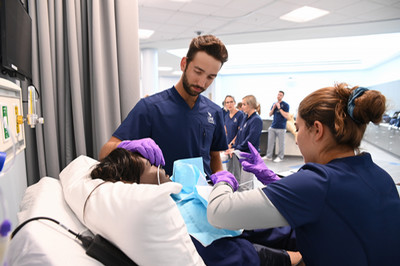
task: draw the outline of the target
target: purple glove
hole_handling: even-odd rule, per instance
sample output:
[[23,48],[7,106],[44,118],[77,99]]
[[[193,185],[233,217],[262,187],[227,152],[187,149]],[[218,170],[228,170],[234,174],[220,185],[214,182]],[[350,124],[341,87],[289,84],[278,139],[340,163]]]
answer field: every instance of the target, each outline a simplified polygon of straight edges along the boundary
[[233,174],[227,171],[219,171],[221,172],[216,172],[216,173],[211,175],[210,178],[214,184],[216,184],[220,182],[225,182],[229,184],[232,187],[233,191],[236,191],[238,187],[238,183],[236,179]]
[[161,150],[157,144],[150,138],[143,138],[145,139],[133,140],[126,140],[121,142],[117,147],[119,148],[123,148],[132,152],[138,152],[144,157],[149,160],[149,161],[152,165],[159,166],[160,164],[164,166],[165,165],[165,161]]
[[238,160],[242,163],[243,170],[250,172],[254,174],[255,174],[258,180],[265,185],[269,184],[280,179],[275,173],[266,166],[258,151],[255,148],[250,142],[248,142],[248,146],[251,152],[251,154],[243,152],[240,153],[241,159]]

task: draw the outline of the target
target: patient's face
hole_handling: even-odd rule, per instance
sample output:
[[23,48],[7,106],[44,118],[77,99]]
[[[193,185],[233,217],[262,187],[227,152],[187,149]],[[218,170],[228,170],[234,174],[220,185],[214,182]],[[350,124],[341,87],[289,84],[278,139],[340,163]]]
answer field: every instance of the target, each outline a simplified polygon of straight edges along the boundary
[[[144,170],[140,178],[140,183],[143,184],[158,184],[157,171],[158,173],[158,167],[150,164],[150,162],[146,159],[142,158],[144,161]],[[161,184],[167,182],[171,182],[168,175],[164,172],[166,171],[160,167],[159,173],[160,183]]]

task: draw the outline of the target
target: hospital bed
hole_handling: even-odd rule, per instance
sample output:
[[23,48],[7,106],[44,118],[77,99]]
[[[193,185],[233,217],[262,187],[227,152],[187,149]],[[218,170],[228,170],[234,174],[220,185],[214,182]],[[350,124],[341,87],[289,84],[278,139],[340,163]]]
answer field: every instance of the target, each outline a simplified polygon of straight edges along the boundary
[[[89,232],[101,235],[117,246],[136,263],[140,265],[204,265],[203,261],[193,245],[183,220],[175,204],[169,194],[180,189],[179,184],[170,183],[159,186],[149,185],[125,185],[119,182],[114,184],[103,185],[99,187],[104,190],[101,197],[96,197],[96,193],[92,194],[86,210],[86,216],[83,215],[83,206],[88,195],[100,180],[91,180],[88,175],[91,168],[97,161],[85,156],[80,156],[68,165],[60,174],[60,179],[49,177],[44,177],[37,183],[27,188],[21,204],[18,219],[20,224],[34,217],[49,217],[59,222],[64,226],[76,233],[83,234]],[[23,226],[12,239],[5,257],[6,265],[104,265],[97,260],[88,255],[77,238],[62,227],[52,222],[43,219],[30,222]]]
[[28,187],[21,203],[18,219],[20,224],[35,216],[48,217],[60,222],[63,226],[42,219],[29,222],[22,227],[12,238],[5,256],[5,264],[10,265],[103,265],[99,261],[87,255],[80,241],[72,234],[67,231],[65,227],[76,233],[85,235],[89,232],[95,235],[101,235],[123,251],[129,258],[139,265],[204,265],[203,261],[196,250],[191,240],[179,211],[169,194],[180,189],[180,185],[172,182],[158,186],[150,185],[124,184],[120,182],[104,184],[98,187],[91,195],[83,212],[86,199],[95,186],[99,184],[100,180],[92,180],[89,175],[92,167],[97,161],[85,156],[80,156],[68,165],[60,174],[60,178],[44,177],[37,183]]

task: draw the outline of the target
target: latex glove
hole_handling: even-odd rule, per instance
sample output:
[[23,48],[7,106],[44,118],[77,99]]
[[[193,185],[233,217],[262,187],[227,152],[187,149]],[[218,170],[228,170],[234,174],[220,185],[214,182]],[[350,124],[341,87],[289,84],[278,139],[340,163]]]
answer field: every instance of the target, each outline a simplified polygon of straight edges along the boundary
[[144,139],[134,140],[126,140],[121,142],[117,147],[119,148],[123,148],[132,152],[138,152],[144,157],[149,160],[149,161],[152,165],[159,166],[160,164],[164,166],[165,165],[165,161],[161,150],[157,144],[150,138],[142,138]]
[[233,174],[227,171],[219,171],[221,172],[216,172],[216,173],[211,175],[210,178],[214,184],[216,184],[220,182],[225,182],[229,184],[232,187],[233,191],[236,191],[238,187],[238,183],[236,179]]
[[265,185],[269,184],[280,179],[275,173],[266,166],[258,151],[257,150],[250,142],[248,142],[248,146],[251,152],[250,154],[248,153],[242,152],[240,153],[241,159],[239,159],[242,165],[244,171],[250,172],[256,175],[257,179],[262,183]]

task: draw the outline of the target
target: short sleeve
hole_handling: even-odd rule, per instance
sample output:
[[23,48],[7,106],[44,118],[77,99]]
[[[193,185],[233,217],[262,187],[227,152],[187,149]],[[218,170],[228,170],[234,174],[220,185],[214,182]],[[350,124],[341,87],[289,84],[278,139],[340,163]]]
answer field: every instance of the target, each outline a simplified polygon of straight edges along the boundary
[[126,140],[139,139],[147,137],[150,137],[151,131],[151,121],[149,115],[151,112],[149,109],[148,105],[144,99],[141,99],[131,111],[125,119],[114,133],[113,136],[121,140]]
[[288,103],[285,102],[284,106],[282,108],[285,112],[289,112],[290,107]]

